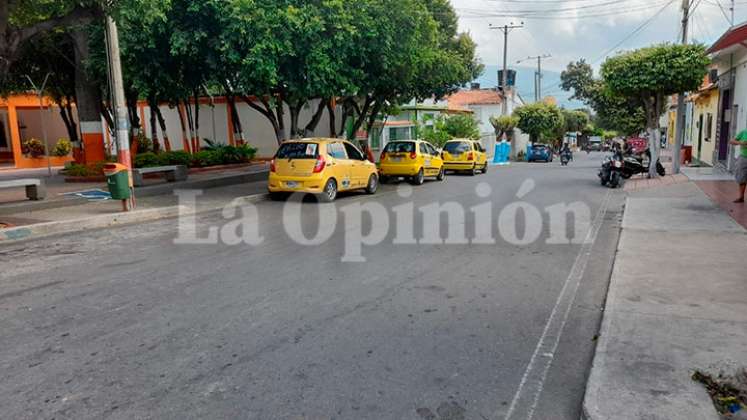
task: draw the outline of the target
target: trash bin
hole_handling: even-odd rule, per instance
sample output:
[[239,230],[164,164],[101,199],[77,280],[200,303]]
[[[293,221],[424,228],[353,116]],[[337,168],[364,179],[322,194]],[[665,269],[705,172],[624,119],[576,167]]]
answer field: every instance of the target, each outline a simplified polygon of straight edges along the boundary
[[128,168],[124,165],[116,163],[112,163],[104,165],[103,171],[107,179],[107,185],[111,195],[112,199],[121,200],[128,200],[131,196],[131,185],[128,173]]

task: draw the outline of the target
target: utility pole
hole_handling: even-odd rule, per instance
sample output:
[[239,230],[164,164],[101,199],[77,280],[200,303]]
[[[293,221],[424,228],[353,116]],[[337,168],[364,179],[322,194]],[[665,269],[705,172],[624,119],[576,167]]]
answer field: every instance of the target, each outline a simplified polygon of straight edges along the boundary
[[521,63],[528,60],[537,60],[537,70],[535,74],[535,102],[540,102],[542,99],[542,94],[541,92],[542,88],[541,84],[542,80],[542,60],[553,57],[549,54],[543,54],[545,55],[532,56],[525,58],[527,59],[517,61],[517,65]]
[[[672,172],[677,175],[680,172],[681,158],[681,152],[683,141],[685,125],[685,92],[678,93],[676,115],[676,126],[675,141],[673,153]],[[685,46],[688,42],[688,30],[690,6],[691,0],[682,0],[682,23],[681,43]],[[651,163],[653,166],[654,162]]]
[[497,29],[502,31],[504,35],[503,64],[503,68],[501,84],[503,90],[502,115],[508,115],[508,106],[507,101],[508,97],[507,93],[508,89],[508,65],[507,67],[508,59],[508,35],[511,30],[516,29],[520,29],[524,27],[523,21],[520,25],[514,25],[512,21],[509,25],[499,26],[495,27],[490,24],[490,29]]
[[730,21],[731,27],[733,27],[735,22],[735,0],[731,0],[730,5]]
[[[115,122],[117,146],[118,150],[118,162],[128,168],[128,178],[132,180],[131,156],[129,142],[129,121],[125,98],[121,65],[118,34],[116,22],[108,15],[106,18],[106,35],[109,64],[112,98],[115,116],[114,120]],[[131,196],[129,207],[133,208],[135,203],[134,188],[131,188]]]

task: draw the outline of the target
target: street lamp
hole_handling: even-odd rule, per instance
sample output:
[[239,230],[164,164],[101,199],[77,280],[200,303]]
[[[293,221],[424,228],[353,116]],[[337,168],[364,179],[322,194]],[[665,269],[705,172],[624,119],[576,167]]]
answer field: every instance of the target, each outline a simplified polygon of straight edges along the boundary
[[43,96],[43,92],[45,88],[51,73],[48,72],[45,77],[41,86],[38,88],[29,75],[25,75],[26,79],[29,81],[38,97],[39,101],[40,119],[43,137],[45,154],[47,159],[48,177],[52,178],[51,161],[49,151],[48,139],[45,121],[44,116]]

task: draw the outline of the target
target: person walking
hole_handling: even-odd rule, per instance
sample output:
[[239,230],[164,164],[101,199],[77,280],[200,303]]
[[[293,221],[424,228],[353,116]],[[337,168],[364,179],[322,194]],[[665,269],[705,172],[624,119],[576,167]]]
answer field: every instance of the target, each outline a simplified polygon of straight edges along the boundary
[[747,187],[747,130],[743,130],[735,138],[728,143],[732,145],[740,146],[739,156],[736,162],[735,171],[735,177],[736,181],[739,185],[739,196],[733,203],[745,203],[745,191]]

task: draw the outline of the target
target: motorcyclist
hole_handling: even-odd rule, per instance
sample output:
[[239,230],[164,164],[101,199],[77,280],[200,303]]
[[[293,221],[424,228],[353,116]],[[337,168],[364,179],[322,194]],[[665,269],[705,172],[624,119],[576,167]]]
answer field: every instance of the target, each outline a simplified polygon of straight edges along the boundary
[[561,150],[560,155],[563,156],[563,155],[567,156],[569,160],[573,160],[573,155],[568,143],[564,143]]

